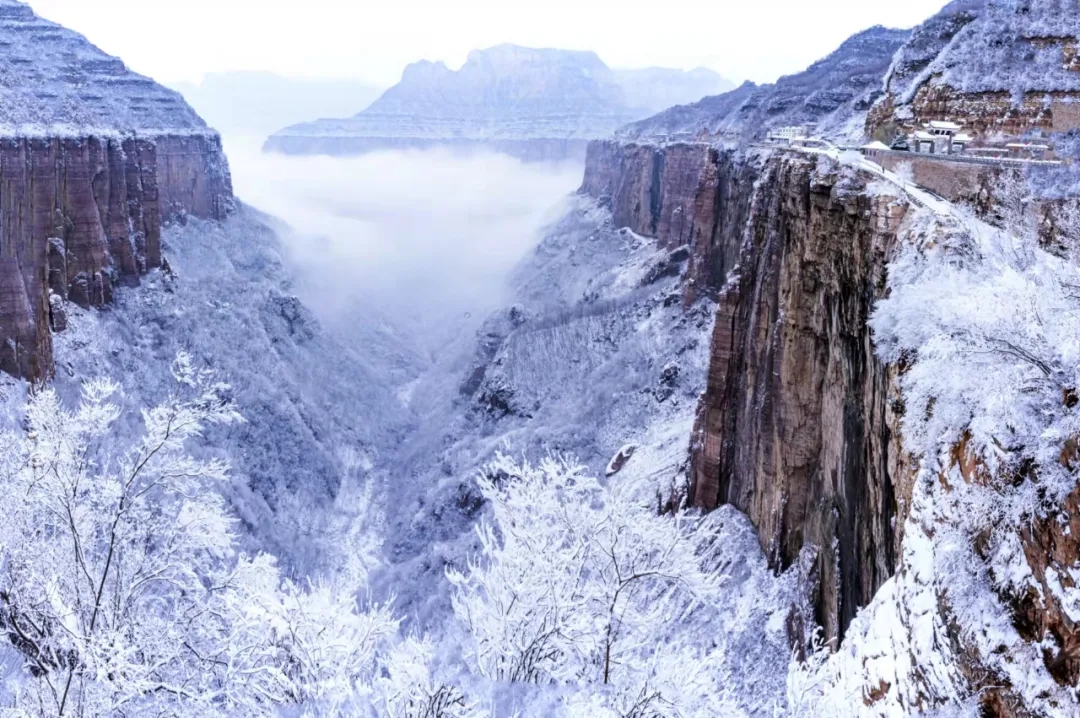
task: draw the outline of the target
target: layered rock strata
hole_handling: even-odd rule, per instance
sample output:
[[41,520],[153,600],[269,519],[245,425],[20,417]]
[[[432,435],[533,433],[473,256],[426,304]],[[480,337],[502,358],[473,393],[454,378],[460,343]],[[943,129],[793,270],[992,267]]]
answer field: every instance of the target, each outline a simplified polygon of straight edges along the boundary
[[775,569],[786,569],[805,555],[813,557],[812,598],[817,620],[831,638],[840,638],[858,610],[895,571],[906,495],[906,473],[896,427],[902,407],[893,389],[889,369],[876,358],[867,321],[875,299],[884,291],[884,269],[907,204],[893,196],[869,194],[860,180],[796,155],[741,155],[695,144],[656,146],[604,142],[591,145],[583,191],[610,205],[616,222],[670,246],[691,245],[692,263],[687,300],[705,290],[719,298],[707,391],[702,401],[693,454],[690,501],[704,510],[731,503],[751,516]]
[[1080,129],[1080,65],[1077,61],[1080,38],[1080,9],[1075,0],[956,0],[915,30],[896,55],[885,79],[885,95],[868,115],[867,132],[884,138],[898,130],[909,130],[931,120],[946,120],[960,123],[979,136],[994,139],[1029,135],[1052,135]]
[[0,0],[0,70],[4,74],[0,89],[0,370],[34,382],[53,373],[51,329],[62,330],[66,325],[63,306],[68,300],[85,307],[107,305],[117,284],[137,284],[142,273],[161,264],[160,230],[164,220],[188,215],[217,219],[224,218],[232,204],[231,178],[219,135],[207,126],[176,93],[128,70],[121,60],[106,55],[81,36],[35,15],[29,6],[15,0]]

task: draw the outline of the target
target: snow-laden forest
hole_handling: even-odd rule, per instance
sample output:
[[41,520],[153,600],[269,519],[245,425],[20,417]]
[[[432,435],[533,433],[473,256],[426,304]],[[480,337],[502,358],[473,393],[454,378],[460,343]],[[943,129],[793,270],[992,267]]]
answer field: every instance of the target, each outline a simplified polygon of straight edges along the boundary
[[[999,229],[939,201],[911,212],[889,271],[890,292],[872,317],[881,359],[910,367],[899,377],[907,406],[902,430],[922,463],[905,532],[904,568],[857,618],[840,653],[817,641],[790,648],[791,609],[805,599],[804,565],[778,575],[769,569],[749,519],[728,507],[707,515],[681,507],[689,437],[705,375],[711,302],[688,313],[675,301],[681,255],[612,225],[609,211],[579,197],[511,276],[508,305],[433,355],[401,338],[390,319],[373,313],[344,340],[294,297],[288,228],[244,206],[224,224],[191,220],[166,231],[167,265],[105,312],[72,310],[71,327],[58,341],[55,386],[32,393],[9,379],[2,385],[0,579],[4,711],[11,716],[510,716],[859,716],[871,709],[850,696],[880,682],[896,715],[930,695],[940,716],[970,713],[936,600],[947,580],[952,614],[1006,673],[1025,649],[995,588],[1021,589],[1032,581],[1016,542],[1028,521],[1062,501],[1071,486],[1067,466],[1057,461],[1061,437],[1076,433],[1068,397],[1075,386],[1077,249],[1066,241],[1047,248],[1025,210],[1029,185],[1018,181],[1003,190]],[[1033,701],[1051,705],[1057,689],[1033,676],[1012,676]],[[965,482],[953,448],[959,441],[985,470],[985,482]],[[1038,483],[1007,481],[1031,455],[1047,466]],[[1076,589],[1060,584],[1060,600],[1072,606]]]

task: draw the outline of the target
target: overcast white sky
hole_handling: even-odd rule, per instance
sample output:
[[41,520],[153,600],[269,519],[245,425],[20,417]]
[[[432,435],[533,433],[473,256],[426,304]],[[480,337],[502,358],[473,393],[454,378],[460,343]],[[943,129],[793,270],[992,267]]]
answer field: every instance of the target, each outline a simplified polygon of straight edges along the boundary
[[779,75],[798,71],[828,53],[853,33],[876,24],[911,26],[943,7],[943,0],[699,0],[29,0],[39,14],[80,31],[105,50],[121,57],[134,69],[161,81],[198,80],[207,72],[234,70],[266,70],[292,76],[343,76],[363,78],[383,86],[395,83],[405,65],[422,58],[460,66],[469,50],[510,41],[522,45],[594,50],[612,67],[710,67],[735,80],[773,81]]

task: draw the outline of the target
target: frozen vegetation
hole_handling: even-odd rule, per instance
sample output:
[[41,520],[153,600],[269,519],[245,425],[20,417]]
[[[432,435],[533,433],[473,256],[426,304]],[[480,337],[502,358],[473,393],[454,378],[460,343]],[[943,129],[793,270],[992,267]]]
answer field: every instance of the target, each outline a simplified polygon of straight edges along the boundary
[[[341,345],[294,296],[278,235],[290,232],[245,206],[224,224],[187,220],[164,235],[168,263],[104,312],[71,310],[71,327],[59,336],[57,388],[22,409],[18,384],[5,388],[9,451],[4,480],[29,482],[52,465],[21,457],[55,453],[34,422],[44,422],[75,455],[51,475],[64,483],[42,495],[42,518],[8,526],[3,545],[26,569],[1,586],[10,598],[5,625],[38,626],[30,642],[13,641],[7,653],[9,701],[24,715],[81,715],[238,715],[477,716],[772,715],[785,701],[787,613],[799,592],[795,573],[779,578],[770,573],[747,518],[727,509],[706,517],[659,506],[684,490],[687,445],[704,376],[712,309],[707,301],[687,315],[681,307],[675,269],[686,258],[612,226],[607,211],[581,199],[515,273],[513,308],[492,315],[475,341],[461,338],[432,365],[373,315],[351,329],[360,342]],[[57,525],[55,552],[14,551],[67,514],[49,507],[68,501],[82,523]],[[165,425],[169,448],[145,478],[129,479]],[[120,515],[124,562],[114,569],[109,558],[110,515]],[[66,550],[77,558],[60,585],[43,579]],[[197,412],[180,436],[170,434],[170,412]],[[160,548],[140,542],[146,531],[177,537]],[[606,479],[609,462],[630,443],[637,449]],[[134,491],[151,524],[126,507],[125,491]],[[92,617],[98,601],[111,609],[107,628]],[[109,587],[100,600],[80,585]]]
[[1060,648],[1052,637],[1033,644],[1018,613],[1031,598],[1074,615],[1078,599],[1075,576],[1066,559],[1043,558],[1029,545],[1040,524],[1057,525],[1069,536],[1069,509],[1077,488],[1071,444],[1080,427],[1074,410],[1080,330],[1075,289],[1080,279],[1076,256],[1080,225],[1075,209],[1061,213],[1052,252],[1043,247],[1028,205],[1032,200],[1028,183],[1015,181],[1000,188],[999,227],[990,226],[962,208],[914,194],[928,206],[907,220],[898,252],[889,267],[889,297],[878,304],[872,323],[881,359],[902,368],[899,380],[904,402],[903,437],[917,469],[910,509],[903,531],[902,567],[858,616],[837,653],[824,650],[805,665],[792,667],[793,707],[807,715],[838,716],[978,715],[983,694],[1003,684],[1042,716],[1072,716],[1078,709],[1077,695],[1059,679],[1052,657]]
[[970,0],[956,0],[916,32],[920,42],[898,54],[893,74],[908,75],[892,89],[907,103],[923,84],[947,85],[967,93],[1006,92],[1018,98],[1028,93],[1074,92],[1080,90],[1080,75],[1070,69],[1067,44],[1080,34],[1080,15],[1073,0],[1041,0],[1037,2]]
[[[57,390],[72,401],[85,381],[104,376],[122,379],[123,403],[132,409],[162,400],[172,383],[165,369],[177,351],[187,352],[199,365],[212,368],[232,385],[235,399],[246,423],[207,430],[208,445],[228,456],[242,480],[227,484],[224,490],[252,534],[291,565],[304,566],[319,553],[320,532],[325,523],[311,518],[330,505],[340,489],[396,445],[415,422],[395,395],[395,388],[412,380],[424,364],[418,353],[377,315],[355,329],[354,344],[344,345],[328,333],[293,293],[291,275],[283,264],[281,236],[290,230],[245,207],[223,224],[192,219],[167,229],[163,240],[168,269],[151,273],[138,289],[120,292],[114,306],[105,312],[83,311],[69,304],[73,316],[69,331],[57,335]],[[361,356],[353,346],[367,347]]]
[[[390,200],[420,172],[390,176],[373,157],[379,187],[341,187],[326,161],[289,165],[324,181],[310,196],[280,207],[297,224],[328,215],[327,226],[291,228],[241,203],[221,223],[182,217],[163,231],[164,261],[99,311],[64,306],[68,327],[55,337],[56,378],[46,387],[0,379],[0,714],[12,716],[344,716],[360,718],[698,718],[972,716],[986,710],[988,696],[1054,718],[1079,714],[1073,626],[1080,620],[1080,497],[1074,468],[1080,456],[1080,211],[1056,204],[1051,223],[1035,211],[1072,193],[1076,173],[1068,166],[1002,182],[979,218],[849,151],[804,149],[824,166],[874,176],[869,191],[910,205],[888,254],[887,291],[871,316],[875,349],[895,383],[909,490],[897,503],[900,565],[835,646],[801,634],[809,603],[810,550],[785,570],[771,569],[750,519],[728,506],[707,514],[686,507],[691,443],[709,370],[716,297],[688,298],[685,278],[692,253],[619,228],[604,205],[575,195],[533,245],[537,197],[562,191],[563,171],[504,188],[503,215],[469,183],[439,175],[431,154],[404,157],[423,166],[427,194],[446,193],[425,215]],[[812,123],[836,137],[858,132],[885,74],[909,92],[932,76],[968,91],[1080,90],[1062,67],[1062,32],[1077,35],[1075,3],[960,0],[917,32],[869,29],[803,73],[677,108],[624,130],[630,140],[708,134],[751,139],[773,124]],[[472,55],[461,72],[421,62],[365,114],[296,130],[299,135],[382,137],[390,125],[405,139],[585,139],[607,133],[640,110],[626,96],[630,73],[613,73],[594,55],[502,46]],[[182,100],[12,0],[0,0],[0,133],[211,132]],[[401,314],[369,292],[381,275],[408,280]],[[673,78],[656,69],[633,76],[640,97]],[[505,164],[469,159],[472,177],[505,178]],[[1024,70],[1010,73],[1011,51],[1028,46]]]

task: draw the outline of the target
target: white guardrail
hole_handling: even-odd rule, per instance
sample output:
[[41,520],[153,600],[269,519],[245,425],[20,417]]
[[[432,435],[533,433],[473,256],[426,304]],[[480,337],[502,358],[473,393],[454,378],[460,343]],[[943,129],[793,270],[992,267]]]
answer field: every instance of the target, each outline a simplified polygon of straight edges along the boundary
[[[1017,167],[1036,166],[1059,166],[1065,163],[1059,160],[1039,160],[1031,159],[979,157],[964,155],[956,155],[921,153],[892,150],[877,150],[873,154],[907,158],[928,159],[946,162],[992,166],[1013,166]],[[861,151],[860,147],[844,147],[845,150]]]

